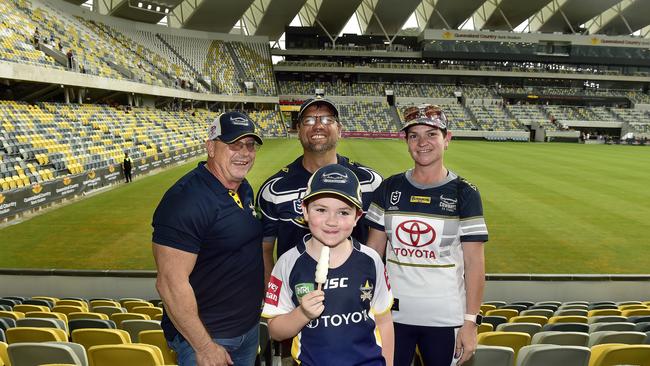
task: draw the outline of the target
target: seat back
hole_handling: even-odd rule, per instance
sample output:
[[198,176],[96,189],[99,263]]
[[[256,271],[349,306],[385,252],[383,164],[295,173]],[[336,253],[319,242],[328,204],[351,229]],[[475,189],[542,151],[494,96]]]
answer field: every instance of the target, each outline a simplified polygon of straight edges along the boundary
[[515,316],[519,315],[519,311],[515,309],[504,309],[498,308],[500,309],[490,310],[486,312],[486,316],[502,316],[509,320],[511,318]]
[[159,366],[164,364],[162,353],[157,347],[149,345],[136,343],[137,344],[105,345],[93,346],[88,352],[88,357],[91,365],[96,366],[134,365],[143,366]]
[[123,313],[127,311],[123,308],[119,307],[107,306],[98,306],[93,308],[93,312],[97,313],[101,313],[106,315],[110,318],[111,315],[117,313]]
[[24,313],[32,312],[36,311],[45,312],[49,312],[50,308],[48,306],[40,305],[20,304],[13,306],[13,311],[16,311]]
[[58,328],[68,332],[67,324],[62,320],[58,319],[40,318],[25,318],[23,319],[19,319],[15,322],[17,327],[31,327],[54,328]]
[[640,323],[636,323],[634,329],[634,331],[643,332],[649,332],[650,330],[650,322],[642,322]]
[[0,317],[0,328],[1,330],[5,330],[16,326],[16,320],[15,320],[11,318],[4,318]]
[[635,345],[613,344],[599,344],[601,345],[596,345],[591,348],[592,354],[589,362],[589,366],[600,366],[625,365],[650,366],[650,345]]
[[72,341],[81,344],[88,351],[93,346],[99,345],[122,344],[127,344],[132,343],[128,332],[118,329],[77,329],[72,332]]
[[612,315],[604,315],[602,316],[598,316],[588,317],[588,324],[600,323],[619,322],[628,322],[628,319],[624,317],[620,316]]
[[77,312],[87,312],[87,309],[79,306],[69,305],[55,305],[52,309],[51,311],[55,312],[59,312],[68,315],[66,314]]
[[163,313],[163,309],[159,307],[147,306],[143,306],[139,307],[133,307],[130,311],[130,312],[135,313],[148,315],[151,319],[152,318],[157,315],[162,315]]
[[522,323],[507,323],[501,324],[495,329],[498,331],[521,332],[529,334],[531,337],[542,329],[542,325],[535,323],[526,323],[520,322]]
[[518,350],[522,347],[530,344],[531,337],[528,333],[516,332],[507,332],[495,331],[493,332],[487,332],[478,334],[478,344],[487,345],[509,347],[513,349],[516,358]]
[[532,337],[531,344],[549,344],[573,346],[579,346],[586,347],[589,342],[589,334],[581,332],[574,332],[552,331],[543,331],[536,334]]
[[646,334],[641,332],[627,331],[596,331],[598,332],[591,333],[589,337],[589,347],[600,344],[612,343],[625,344],[643,344],[646,338]]
[[586,347],[545,344],[535,344],[522,347],[519,352],[516,365],[519,366],[547,366],[551,365],[572,366],[587,366],[589,361],[590,353],[590,349]]
[[548,320],[548,324],[561,323],[581,323],[586,324],[588,323],[588,319],[586,315],[585,316],[577,315],[555,315],[557,316],[553,316]]
[[512,366],[514,363],[514,359],[515,355],[513,349],[508,347],[479,345],[476,352],[472,358],[464,365],[471,366]]
[[634,323],[622,322],[609,322],[605,323],[595,323],[589,325],[589,332],[591,333],[599,331],[634,331],[635,325]]
[[109,316],[103,313],[89,312],[76,312],[68,314],[68,320],[81,319],[96,319],[109,320]]
[[541,326],[545,325],[548,321],[548,318],[544,316],[538,315],[524,315],[522,316],[516,316],[509,319],[510,324],[511,323],[536,323],[540,325]]
[[120,323],[120,328],[127,331],[130,335],[131,339],[136,342],[141,342],[139,339],[139,332],[147,330],[162,330],[161,326],[159,321],[151,320],[134,319],[130,320],[125,320]]
[[161,351],[164,361],[164,363],[169,365],[177,363],[177,357],[175,352],[168,347],[167,341],[162,330],[146,330],[140,332],[139,335],[140,343],[152,345],[158,347]]
[[133,308],[138,307],[154,307],[152,306],[154,305],[147,301],[141,300],[133,300],[129,301],[126,301],[122,302],[122,307],[124,307],[127,311],[128,312],[132,312]]
[[589,328],[587,324],[579,323],[556,323],[552,324],[547,324],[542,327],[542,331],[560,331],[579,332],[588,333]]
[[8,348],[8,344],[5,342],[0,342],[0,364],[9,365],[10,365],[10,363],[7,350]]
[[505,323],[509,322],[507,318],[502,316],[484,316],[483,319],[483,323],[492,324],[495,329],[499,324]]
[[553,310],[547,309],[530,309],[520,312],[520,316],[526,316],[530,315],[543,316],[547,318],[547,319],[553,316],[554,312]]
[[65,345],[57,343],[44,342],[36,343],[27,342],[25,343],[17,343],[9,345],[8,352],[12,365],[29,366],[38,366],[44,364],[50,364],[59,363],[64,364],[83,365],[82,361],[73,349]]
[[87,354],[85,348],[81,345],[77,343],[71,342],[47,342],[50,343],[63,345],[70,348],[76,354],[78,358],[81,362],[82,366],[88,366],[89,364],[87,357]]
[[42,318],[55,319],[59,319],[67,323],[68,319],[67,315],[59,312],[55,312],[50,311],[46,312],[30,312],[25,314],[25,318]]
[[114,322],[110,320],[94,319],[74,319],[70,320],[68,325],[71,333],[75,330],[80,329],[115,329],[117,328]]
[[57,328],[48,328],[26,327],[17,327],[13,328],[7,329],[6,333],[7,343],[9,344],[25,342],[37,342],[60,341],[67,341],[67,334],[64,330]]
[[151,319],[148,315],[144,314],[132,313],[115,313],[110,316],[110,317],[116,324],[118,328],[120,327],[120,323],[125,320],[131,320],[135,319],[146,320],[151,320]]

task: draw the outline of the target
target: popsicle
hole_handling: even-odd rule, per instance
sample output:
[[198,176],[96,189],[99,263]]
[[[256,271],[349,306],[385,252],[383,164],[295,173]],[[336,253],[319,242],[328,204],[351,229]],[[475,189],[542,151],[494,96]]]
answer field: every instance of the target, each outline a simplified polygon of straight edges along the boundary
[[315,278],[317,285],[318,290],[321,290],[322,286],[327,280],[327,275],[329,266],[330,248],[327,246],[323,246],[321,252],[320,257],[318,263],[316,267]]

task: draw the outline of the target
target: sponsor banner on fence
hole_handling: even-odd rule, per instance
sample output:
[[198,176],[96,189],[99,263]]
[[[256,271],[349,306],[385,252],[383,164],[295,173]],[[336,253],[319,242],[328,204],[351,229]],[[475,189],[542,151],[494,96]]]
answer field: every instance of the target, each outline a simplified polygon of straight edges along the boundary
[[404,134],[400,132],[372,132],[350,131],[343,131],[342,134],[343,137],[362,138],[403,138]]
[[[49,182],[35,183],[29,186],[0,193],[0,219],[13,216],[22,212],[85,193],[125,180],[121,164],[114,164],[104,168],[91,170],[75,176],[69,176]],[[161,168],[180,161],[200,155],[204,151],[202,145],[198,145],[139,159],[133,159],[133,175],[136,176],[157,168]]]

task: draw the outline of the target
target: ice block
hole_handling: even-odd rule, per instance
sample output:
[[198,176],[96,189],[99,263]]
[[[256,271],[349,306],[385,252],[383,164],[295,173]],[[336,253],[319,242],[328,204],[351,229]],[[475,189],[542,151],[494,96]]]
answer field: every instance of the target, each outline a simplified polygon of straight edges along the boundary
[[329,266],[330,248],[327,246],[323,246],[321,252],[320,257],[318,263],[316,267],[315,277],[315,281],[318,285],[319,290],[322,286],[327,280],[327,275]]

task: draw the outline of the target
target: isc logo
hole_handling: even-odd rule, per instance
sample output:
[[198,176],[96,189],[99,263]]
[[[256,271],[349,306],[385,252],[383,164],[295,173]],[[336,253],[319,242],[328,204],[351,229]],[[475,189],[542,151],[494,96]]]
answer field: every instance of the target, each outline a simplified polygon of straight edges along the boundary
[[348,288],[348,278],[346,277],[344,278],[328,278],[324,285],[324,289]]

